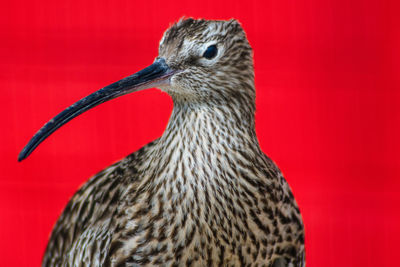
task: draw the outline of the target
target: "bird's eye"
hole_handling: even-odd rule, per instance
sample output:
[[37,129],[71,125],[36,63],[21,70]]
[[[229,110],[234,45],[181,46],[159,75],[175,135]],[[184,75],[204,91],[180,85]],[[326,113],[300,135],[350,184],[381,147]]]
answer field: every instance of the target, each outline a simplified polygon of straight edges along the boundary
[[208,47],[204,53],[203,56],[204,57],[207,59],[211,59],[215,57],[217,54],[218,50],[216,46],[217,45],[212,45]]

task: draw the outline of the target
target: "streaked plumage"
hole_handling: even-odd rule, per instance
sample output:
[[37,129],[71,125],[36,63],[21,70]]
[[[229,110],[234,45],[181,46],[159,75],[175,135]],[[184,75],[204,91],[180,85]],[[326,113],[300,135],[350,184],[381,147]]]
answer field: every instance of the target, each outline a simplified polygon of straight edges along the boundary
[[[163,136],[91,178],[71,199],[54,228],[43,261],[43,266],[143,266],[147,265],[180,266],[304,266],[304,230],[299,210],[289,187],[276,165],[261,151],[255,132],[255,95],[252,50],[238,21],[214,21],[183,19],[167,30],[160,43],[159,56],[172,69],[176,71],[160,88],[173,97],[174,108],[167,128]],[[218,52],[212,59],[203,58],[204,51],[211,45],[216,45]]]

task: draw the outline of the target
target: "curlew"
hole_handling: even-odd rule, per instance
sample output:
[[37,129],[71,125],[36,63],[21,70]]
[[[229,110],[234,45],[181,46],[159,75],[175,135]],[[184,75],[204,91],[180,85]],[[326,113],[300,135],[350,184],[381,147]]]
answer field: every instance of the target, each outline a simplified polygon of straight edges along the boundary
[[255,130],[255,94],[252,50],[241,26],[236,20],[218,21],[183,19],[169,28],[160,40],[159,54],[152,65],[132,75],[99,90],[70,106],[41,128],[19,155],[20,161],[27,157],[44,139],[68,121],[96,105],[125,94],[156,86],[173,97],[174,107],[167,128],[161,137],[94,176],[75,193],[59,218],[52,232],[43,260],[42,266],[264,266],[279,267],[288,266],[299,267],[305,265],[303,223],[298,207],[289,186],[276,165],[260,149]]

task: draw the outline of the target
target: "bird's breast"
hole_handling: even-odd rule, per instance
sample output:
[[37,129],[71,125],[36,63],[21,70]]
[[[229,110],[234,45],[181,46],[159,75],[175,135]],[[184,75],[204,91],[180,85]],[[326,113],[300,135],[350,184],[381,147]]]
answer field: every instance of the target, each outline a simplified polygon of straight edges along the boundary
[[112,258],[115,263],[130,261],[136,264],[168,262],[193,262],[206,267],[218,262],[231,263],[238,266],[245,262],[250,262],[272,255],[272,246],[266,246],[275,240],[272,234],[274,226],[270,218],[276,204],[269,197],[272,193],[267,190],[270,183],[259,178],[265,174],[257,166],[256,162],[252,162],[253,168],[249,170],[246,158],[238,152],[230,152],[229,156],[217,146],[204,150],[188,146],[173,150],[170,154],[159,155],[157,163],[151,163],[139,170],[142,176],[139,182],[130,185],[127,189],[119,210],[123,212],[119,217],[123,218],[119,227],[119,232],[114,235],[111,245]]

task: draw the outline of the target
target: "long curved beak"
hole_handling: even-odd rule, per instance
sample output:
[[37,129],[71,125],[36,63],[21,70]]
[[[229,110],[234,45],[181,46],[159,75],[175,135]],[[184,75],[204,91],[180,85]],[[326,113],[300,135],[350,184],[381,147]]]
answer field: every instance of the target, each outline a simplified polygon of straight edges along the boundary
[[163,58],[158,58],[153,64],[136,73],[99,90],[80,100],[60,113],[44,125],[31,139],[19,154],[18,161],[21,161],[30,155],[37,146],[60,127],[79,115],[96,106],[107,101],[123,95],[145,89],[169,84],[169,78],[176,72],[170,69]]

